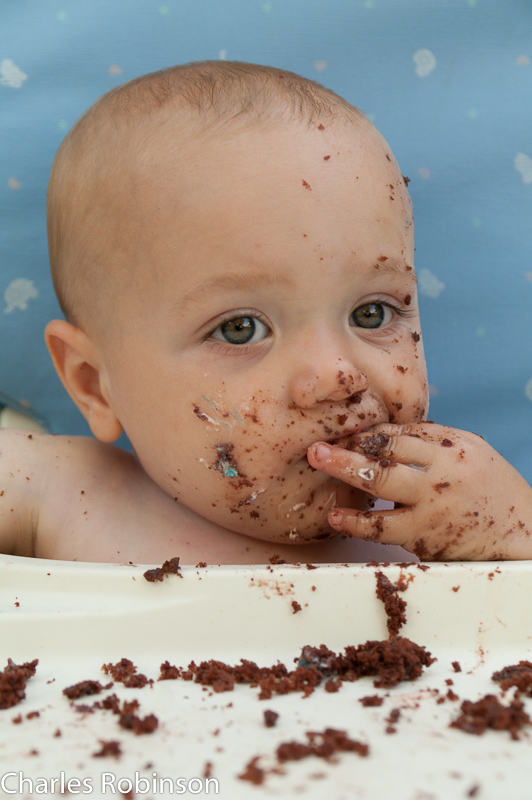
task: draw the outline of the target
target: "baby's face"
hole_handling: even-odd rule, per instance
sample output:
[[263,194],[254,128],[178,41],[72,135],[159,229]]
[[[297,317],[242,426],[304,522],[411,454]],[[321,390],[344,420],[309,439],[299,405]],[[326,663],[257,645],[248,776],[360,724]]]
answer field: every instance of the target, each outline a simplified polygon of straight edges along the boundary
[[330,536],[327,515],[335,505],[368,508],[368,496],[311,468],[306,459],[307,448],[318,439],[346,445],[356,434],[378,423],[423,420],[427,407],[427,386],[413,267],[413,227],[405,183],[383,140],[365,126],[361,132],[338,122],[308,127],[294,123],[283,127],[254,129],[182,148],[170,155],[154,147],[145,164],[146,187],[139,190],[142,199],[125,228],[124,247],[133,266],[133,278],[116,311],[116,322],[104,356],[113,407],[146,471],[161,488],[198,514],[232,530],[270,541],[298,542]]

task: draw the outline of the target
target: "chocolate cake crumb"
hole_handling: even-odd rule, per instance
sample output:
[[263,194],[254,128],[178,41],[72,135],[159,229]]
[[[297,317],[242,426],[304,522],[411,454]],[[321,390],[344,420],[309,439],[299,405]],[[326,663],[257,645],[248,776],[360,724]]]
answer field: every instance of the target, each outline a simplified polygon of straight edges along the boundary
[[161,674],[201,684],[205,687],[209,686],[217,693],[233,691],[235,684],[246,683],[259,687],[259,700],[269,699],[275,694],[283,695],[293,692],[300,692],[307,698],[322,682],[324,677],[334,677],[336,681],[331,681],[326,691],[338,691],[337,682],[347,681],[351,682],[365,676],[373,676],[379,679],[373,682],[376,687],[390,687],[407,680],[415,680],[422,674],[423,668],[432,664],[435,660],[428,651],[408,639],[397,636],[384,641],[369,641],[356,647],[346,647],[343,654],[336,654],[323,644],[318,647],[307,646],[303,647],[295,669],[290,672],[285,665],[278,662],[270,667],[259,667],[255,662],[242,659],[239,665],[233,666],[217,660],[203,661],[198,665],[192,660],[187,669],[172,667],[166,662],[161,667]]
[[132,731],[137,735],[152,733],[158,726],[158,719],[153,713],[142,718],[136,713],[139,707],[139,702],[135,699],[128,701],[123,701],[122,707],[116,694],[112,694],[101,701],[96,701],[93,706],[93,710],[97,708],[109,710],[114,714],[119,716],[119,725],[124,728]]
[[387,617],[387,626],[390,636],[396,636],[403,624],[406,624],[406,602],[397,595],[398,591],[405,591],[406,586],[400,583],[394,584],[380,571],[376,573],[377,586],[376,591],[377,598],[384,603],[385,610]]
[[345,680],[356,680],[365,676],[375,676],[379,679],[373,682],[376,688],[388,688],[404,681],[418,679],[423,672],[423,668],[429,666],[437,660],[426,649],[406,638],[396,636],[384,641],[370,641],[356,647],[349,646],[345,648],[345,655],[339,657],[341,664],[341,673]]
[[120,742],[115,740],[103,741],[105,740],[100,740],[101,749],[91,755],[94,757],[106,757],[110,756],[115,758],[119,758],[122,754]]
[[158,679],[159,681],[166,680],[173,680],[178,679],[181,675],[181,671],[178,667],[173,666],[166,660],[160,667],[160,675]]
[[158,726],[158,718],[153,714],[147,715],[146,717],[142,718],[135,714],[136,713],[126,711],[120,716],[119,723],[123,728],[132,730],[137,735],[152,733]]
[[335,693],[339,691],[341,687],[341,681],[330,678],[324,685],[325,692],[331,693]]
[[348,444],[346,449],[351,450],[355,447],[359,448],[368,458],[377,458],[381,455],[384,448],[389,444],[391,437],[385,433],[377,433],[365,438],[356,439],[352,444]]
[[450,439],[446,438],[444,438],[441,443],[441,446],[444,447],[450,447],[454,446],[452,441]]
[[280,714],[271,710],[264,710],[264,721],[266,727],[274,727]]
[[384,703],[384,698],[378,695],[374,695],[370,696],[366,696],[358,700],[364,707],[375,707],[380,706]]
[[391,710],[389,716],[385,719],[388,724],[385,730],[385,734],[395,734],[397,730],[394,724],[400,719],[401,712],[399,708],[395,708]]
[[0,672],[0,709],[6,709],[14,706],[24,699],[27,680],[35,674],[38,659],[19,665],[15,664],[12,659],[8,658],[7,665],[4,670]]
[[194,404],[193,409],[194,412],[199,419],[203,421],[208,421],[209,418],[205,413],[201,412],[201,411],[198,405]]
[[200,561],[197,565],[196,563],[196,568],[205,568],[208,566],[206,562],[202,561]]
[[518,664],[514,665],[508,666],[499,671],[494,672],[492,676],[492,680],[500,683],[501,689],[505,691],[514,685],[522,693],[529,697],[532,697],[532,662],[522,660]]
[[180,559],[178,556],[164,562],[161,567],[150,569],[143,573],[143,577],[149,582],[153,582],[162,581],[166,575],[175,574],[182,578],[183,577],[180,571],[179,563]]
[[295,614],[301,611],[302,609],[301,605],[295,600],[293,600],[291,604],[291,605],[293,609],[293,614]]
[[338,665],[338,661],[335,653],[322,644],[318,647],[313,647],[309,645],[305,645],[302,649],[299,658],[294,660],[299,666],[308,667],[313,667],[325,676],[330,675],[337,670]]
[[256,765],[260,758],[259,756],[254,756],[248,763],[245,768],[243,773],[237,776],[241,780],[245,780],[255,785],[261,785],[264,781],[266,772]]
[[101,691],[109,689],[114,684],[110,683],[103,687],[99,681],[91,680],[85,680],[64,689],[63,688],[63,693],[68,699],[73,700],[78,699],[83,696],[88,696],[100,693]]
[[148,684],[152,685],[153,681],[141,673],[137,673],[137,669],[131,660],[123,658],[115,664],[106,664],[102,665],[102,670],[107,674],[111,674],[115,681],[123,683],[125,687],[141,688]]
[[345,731],[338,730],[331,728],[327,728],[322,732],[305,732],[309,743],[305,744],[294,741],[283,743],[277,748],[276,753],[278,760],[282,762],[301,759],[312,755],[321,758],[328,759],[337,752],[355,752],[362,757],[366,757],[369,752],[369,747],[348,737]]
[[496,730],[508,730],[513,740],[519,739],[518,732],[525,726],[531,725],[532,721],[525,711],[523,702],[516,699],[512,700],[508,706],[503,706],[495,695],[488,694],[476,702],[466,700],[461,703],[461,712],[457,719],[451,722],[450,726],[471,734],[481,735],[489,728]]
[[460,663],[457,661],[453,661],[452,663],[453,671],[457,673],[462,671]]
[[273,565],[280,564],[287,564],[286,560],[281,558],[279,554],[274,554],[269,558],[269,562]]

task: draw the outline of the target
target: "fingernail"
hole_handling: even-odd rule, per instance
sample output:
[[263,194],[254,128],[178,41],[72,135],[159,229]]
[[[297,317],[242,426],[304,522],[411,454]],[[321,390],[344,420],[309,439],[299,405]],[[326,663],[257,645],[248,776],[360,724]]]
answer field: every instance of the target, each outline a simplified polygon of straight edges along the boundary
[[326,461],[329,459],[331,452],[331,447],[324,443],[318,443],[313,449],[314,455],[317,461]]
[[329,521],[330,525],[334,528],[338,528],[342,526],[344,518],[343,512],[337,509],[332,511],[329,515]]

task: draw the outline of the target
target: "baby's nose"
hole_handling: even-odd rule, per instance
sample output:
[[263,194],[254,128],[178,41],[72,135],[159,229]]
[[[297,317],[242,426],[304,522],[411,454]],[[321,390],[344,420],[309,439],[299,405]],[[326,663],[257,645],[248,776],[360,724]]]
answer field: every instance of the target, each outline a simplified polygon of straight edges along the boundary
[[294,404],[303,409],[310,408],[321,401],[340,402],[353,395],[367,390],[369,384],[367,376],[347,360],[336,358],[330,364],[324,365],[320,369],[316,368],[302,367],[294,380],[292,390],[292,397]]

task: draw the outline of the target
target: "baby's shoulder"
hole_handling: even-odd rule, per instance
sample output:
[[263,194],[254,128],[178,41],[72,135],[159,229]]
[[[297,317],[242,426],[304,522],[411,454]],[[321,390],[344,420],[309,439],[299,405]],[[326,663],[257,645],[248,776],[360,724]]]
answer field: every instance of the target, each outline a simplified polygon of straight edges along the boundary
[[77,469],[81,468],[85,471],[97,463],[101,467],[109,464],[110,469],[127,454],[112,445],[108,445],[90,437],[47,434],[28,430],[4,428],[0,430],[0,474],[4,479],[10,477],[16,482],[21,481],[31,482],[31,475],[37,477],[44,471],[50,480],[54,473],[74,475]]
[[19,429],[0,429],[0,551],[22,555],[34,555],[38,547],[38,542],[56,535],[72,515],[74,498],[82,497],[96,486],[104,486],[111,491],[113,486],[119,485],[139,471],[138,461],[132,455],[112,445],[103,443],[89,437],[76,437],[45,434]]

